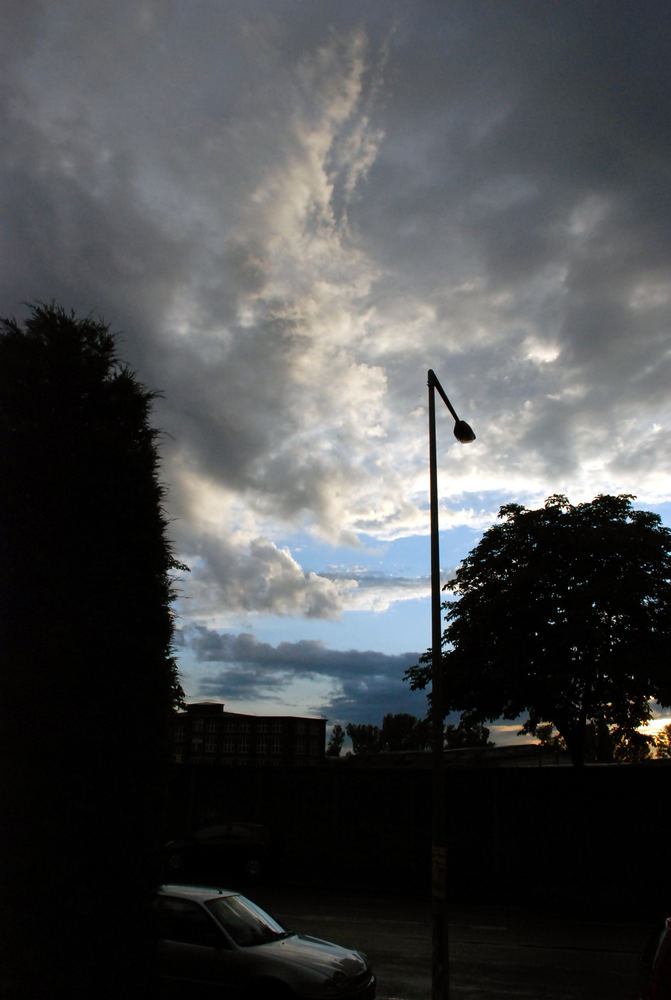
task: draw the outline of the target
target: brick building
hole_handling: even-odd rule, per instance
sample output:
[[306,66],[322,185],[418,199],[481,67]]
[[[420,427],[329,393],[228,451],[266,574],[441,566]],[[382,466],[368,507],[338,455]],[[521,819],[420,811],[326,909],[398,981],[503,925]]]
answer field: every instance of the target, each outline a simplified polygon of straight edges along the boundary
[[321,763],[324,759],[326,719],[285,716],[258,716],[226,712],[223,703],[195,703],[187,706],[186,711],[175,714],[173,721],[174,761],[178,763],[205,764],[225,766],[308,766]]

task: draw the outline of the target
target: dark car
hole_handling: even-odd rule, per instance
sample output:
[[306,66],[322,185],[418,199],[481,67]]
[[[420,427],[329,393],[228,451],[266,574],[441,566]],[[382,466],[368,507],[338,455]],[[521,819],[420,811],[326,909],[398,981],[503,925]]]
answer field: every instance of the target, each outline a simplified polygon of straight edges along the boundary
[[221,877],[232,878],[242,878],[248,881],[258,880],[267,873],[270,860],[271,840],[268,828],[258,823],[235,821],[227,821],[200,828],[189,836],[169,841],[165,848],[168,878],[194,878],[219,881]]
[[362,953],[323,940],[288,932],[268,914],[245,896],[223,889],[178,885],[164,885],[158,893],[154,904],[158,938],[158,968],[163,996],[196,997],[214,996],[233,1000],[300,1000],[374,1000],[377,983],[367,959]]
[[638,1000],[671,1000],[671,918],[666,918],[661,927],[657,929],[651,938],[644,957],[643,968],[638,996]]

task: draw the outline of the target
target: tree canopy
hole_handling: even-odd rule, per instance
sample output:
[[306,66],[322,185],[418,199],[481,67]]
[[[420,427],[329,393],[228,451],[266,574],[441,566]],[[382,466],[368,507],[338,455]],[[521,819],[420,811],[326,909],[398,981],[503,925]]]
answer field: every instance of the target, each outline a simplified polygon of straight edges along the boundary
[[[587,732],[597,732],[610,747],[638,742],[637,727],[651,718],[651,698],[666,706],[671,703],[671,672],[669,668],[669,642],[671,638],[671,534],[655,513],[633,509],[631,495],[598,495],[593,501],[572,505],[564,495],[552,495],[539,510],[511,504],[500,507],[500,522],[488,529],[445,588],[456,597],[445,604],[447,626],[443,636],[443,668],[445,672],[445,713],[456,709],[470,723],[527,717],[521,732],[533,735],[552,722],[577,764],[585,761]],[[431,680],[431,650],[405,673],[412,689],[425,689]]]
[[451,724],[445,725],[444,738],[444,745],[449,749],[462,749],[478,747],[491,747],[495,745],[489,740],[490,730],[481,723],[474,722],[467,718],[462,718],[458,725]]
[[428,720],[420,720],[408,713],[389,713],[384,716],[380,737],[382,749],[391,751],[422,750],[430,746],[431,736],[430,726]]
[[352,743],[352,748],[354,755],[359,754],[376,753],[381,749],[380,738],[380,729],[377,725],[369,724],[357,724],[349,723],[346,727],[346,732]]
[[391,751],[413,751],[426,749],[430,745],[431,735],[428,719],[421,720],[408,713],[389,713],[384,716],[381,727],[371,724],[348,724],[345,731],[352,742],[353,754],[358,755]]

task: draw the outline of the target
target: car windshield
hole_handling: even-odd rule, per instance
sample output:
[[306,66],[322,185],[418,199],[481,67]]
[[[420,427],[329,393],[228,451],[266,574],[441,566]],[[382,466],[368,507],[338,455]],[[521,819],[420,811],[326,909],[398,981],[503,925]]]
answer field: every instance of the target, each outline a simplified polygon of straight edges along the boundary
[[240,895],[222,896],[208,901],[207,906],[237,945],[245,947],[266,943],[289,935],[286,931],[267,913],[247,898]]

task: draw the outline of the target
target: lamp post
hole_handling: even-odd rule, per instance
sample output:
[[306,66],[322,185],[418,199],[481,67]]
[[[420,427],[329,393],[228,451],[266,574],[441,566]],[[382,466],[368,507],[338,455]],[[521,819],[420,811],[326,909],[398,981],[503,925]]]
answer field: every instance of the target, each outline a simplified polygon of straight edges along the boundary
[[437,390],[454,419],[454,436],[463,444],[475,441],[475,434],[467,423],[459,419],[433,370],[428,370],[429,413],[430,518],[431,527],[432,669],[432,865],[431,871],[432,893],[432,1000],[446,1000],[449,996],[449,941],[447,907],[447,816],[443,754],[443,684],[441,656],[441,599],[435,413],[435,390]]

